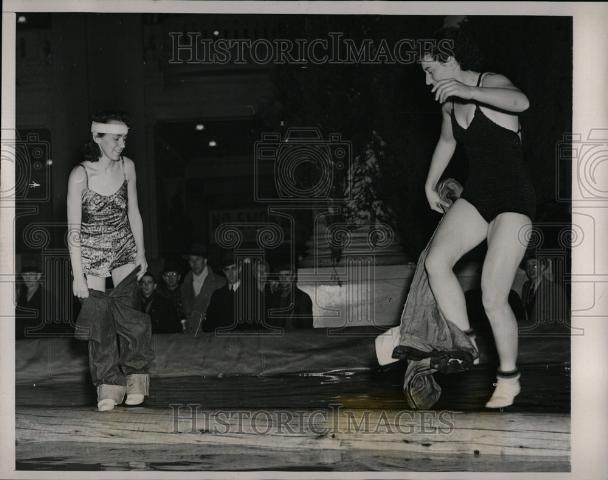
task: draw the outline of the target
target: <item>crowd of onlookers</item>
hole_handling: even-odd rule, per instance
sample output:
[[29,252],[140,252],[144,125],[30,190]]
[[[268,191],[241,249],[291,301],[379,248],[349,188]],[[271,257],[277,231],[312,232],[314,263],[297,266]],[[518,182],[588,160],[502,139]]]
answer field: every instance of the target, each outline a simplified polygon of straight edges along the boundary
[[[238,331],[270,331],[304,329],[313,329],[312,302],[310,296],[296,286],[297,268],[288,262],[276,262],[271,265],[264,259],[241,256],[232,252],[226,252],[221,256],[218,272],[214,271],[208,263],[207,249],[201,244],[193,244],[183,256],[166,260],[159,276],[147,271],[140,280],[141,310],[149,314],[153,333],[180,333],[196,336],[203,332]],[[43,286],[41,269],[34,264],[27,264],[22,268],[16,311],[16,338],[59,336],[66,336],[73,332],[74,314],[71,322],[65,322],[66,315],[57,315],[57,299]],[[78,310],[78,305],[74,305],[74,310]]]
[[[313,328],[312,301],[308,294],[297,287],[297,271],[294,265],[278,261],[270,264],[262,258],[252,258],[227,251],[221,258],[216,273],[208,263],[207,249],[201,244],[193,244],[183,256],[165,260],[159,276],[147,271],[140,281],[141,310],[150,315],[153,333],[180,333],[196,336],[204,332],[295,330]],[[16,339],[72,335],[79,304],[74,300],[72,319],[66,322],[65,306],[56,300],[48,281],[43,282],[41,268],[35,263],[25,263],[21,270],[16,299]],[[542,330],[543,326],[559,324],[568,328],[569,308],[563,285],[554,278],[551,259],[531,256],[522,263],[527,279],[520,293],[512,290],[509,296],[509,301],[522,330]],[[467,307],[471,321],[485,318],[480,289],[466,291]]]
[[184,276],[178,261],[167,261],[162,272],[162,282],[151,273],[146,273],[141,280],[142,310],[151,316],[153,333],[173,333],[182,332],[194,335],[204,332],[250,330],[294,329],[313,328],[312,303],[310,297],[296,286],[296,270],[294,265],[278,263],[272,269],[264,259],[240,257],[231,252],[225,253],[221,258],[220,264],[221,274],[214,272],[207,262],[207,254],[204,245],[194,244],[185,257],[190,268]]

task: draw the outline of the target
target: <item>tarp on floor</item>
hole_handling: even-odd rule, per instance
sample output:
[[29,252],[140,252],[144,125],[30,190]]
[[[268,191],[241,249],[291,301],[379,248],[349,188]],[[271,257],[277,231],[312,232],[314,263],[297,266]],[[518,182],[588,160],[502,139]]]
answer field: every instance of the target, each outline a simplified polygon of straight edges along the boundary
[[[374,338],[379,334],[379,330],[354,333],[348,330],[334,330],[317,329],[308,331],[296,331],[278,335],[267,334],[218,336],[208,333],[195,338],[179,334],[153,335],[155,357],[150,372],[152,376],[166,377],[234,375],[275,375],[302,372],[326,372],[334,370],[364,370],[378,367],[374,347]],[[16,343],[16,384],[24,384],[51,381],[71,382],[88,381],[88,363],[87,342],[66,338],[19,339]]]

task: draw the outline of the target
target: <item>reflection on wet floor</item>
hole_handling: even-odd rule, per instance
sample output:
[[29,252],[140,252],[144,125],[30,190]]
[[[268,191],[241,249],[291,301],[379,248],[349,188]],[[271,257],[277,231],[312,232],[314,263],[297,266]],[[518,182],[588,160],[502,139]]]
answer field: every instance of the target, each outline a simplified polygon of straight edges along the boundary
[[[404,364],[394,364],[386,368],[373,371],[332,371],[321,373],[305,373],[268,377],[230,376],[162,378],[152,378],[150,394],[144,406],[152,408],[162,408],[174,404],[196,403],[208,408],[324,408],[330,405],[340,404],[347,408],[403,409],[405,404],[401,390],[403,382]],[[508,410],[520,412],[570,413],[570,368],[568,363],[520,365],[522,391],[515,404]],[[443,391],[441,398],[434,408],[467,411],[482,410],[493,388],[494,370],[488,366],[478,366],[467,372],[449,375],[436,374],[436,378]],[[88,384],[63,384],[49,382],[32,385],[18,385],[16,389],[16,405],[21,406],[95,406],[95,389]]]
[[[568,452],[559,457],[504,455],[457,455],[453,454],[404,452],[380,449],[332,450],[317,449],[307,450],[273,449],[234,445],[167,445],[53,441],[45,444],[27,442],[17,445],[17,470],[144,471],[203,471],[207,470],[256,471],[483,471],[570,471]],[[330,371],[322,373],[304,373],[271,377],[229,376],[165,378],[152,378],[150,396],[143,407],[135,407],[136,411],[164,409],[170,406],[194,405],[206,410],[235,409],[321,409],[328,408],[404,410],[405,404],[401,391],[404,371],[404,364],[393,364],[387,368],[371,371]],[[513,406],[505,412],[570,413],[570,369],[567,363],[522,365],[522,392]],[[435,375],[444,392],[434,410],[480,412],[491,391],[495,370],[487,366],[478,366],[467,372],[449,375]],[[95,390],[88,384],[62,384],[55,382],[45,382],[34,385],[18,385],[16,391],[17,407],[85,407],[95,411]]]

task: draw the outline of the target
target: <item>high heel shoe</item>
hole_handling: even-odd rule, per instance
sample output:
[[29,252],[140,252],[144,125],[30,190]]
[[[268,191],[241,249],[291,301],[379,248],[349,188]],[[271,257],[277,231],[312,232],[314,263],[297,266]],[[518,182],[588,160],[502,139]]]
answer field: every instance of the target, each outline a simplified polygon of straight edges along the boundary
[[511,378],[507,378],[497,375],[497,382],[493,384],[496,387],[490,400],[486,403],[485,407],[494,409],[499,408],[503,408],[512,405],[514,402],[514,398],[519,394],[521,389],[519,380],[521,375],[518,373],[517,375]]

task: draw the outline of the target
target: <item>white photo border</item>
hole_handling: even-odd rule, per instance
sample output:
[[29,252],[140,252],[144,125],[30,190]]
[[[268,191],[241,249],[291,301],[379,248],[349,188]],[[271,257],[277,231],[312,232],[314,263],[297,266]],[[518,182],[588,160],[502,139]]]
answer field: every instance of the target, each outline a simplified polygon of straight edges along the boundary
[[[264,2],[228,1],[224,2],[119,0],[95,1],[58,0],[4,0],[2,7],[2,162],[0,166],[0,192],[7,192],[14,187],[15,165],[6,158],[11,158],[11,133],[15,128],[15,60],[16,12],[186,13],[345,14],[376,15],[523,15],[573,16],[573,131],[583,135],[595,128],[608,128],[608,28],[608,7],[607,3],[511,2]],[[572,251],[572,305],[593,303],[592,316],[572,316],[572,327],[585,329],[585,334],[572,337],[571,473],[534,474],[534,478],[605,478],[608,473],[608,347],[608,247],[608,201],[588,200],[578,195],[576,185],[579,180],[577,165],[573,161],[572,176],[572,212],[593,216],[597,230],[591,233],[595,235],[597,251]],[[2,321],[0,325],[0,378],[3,386],[0,392],[0,478],[221,478],[341,478],[346,472],[325,473],[314,472],[263,472],[257,473],[179,472],[35,472],[14,470],[15,454],[15,357],[14,322]],[[13,314],[14,284],[10,281],[15,273],[13,224],[15,203],[3,198],[0,207],[0,317],[5,320]],[[394,472],[348,473],[349,478],[528,478],[531,474],[475,472],[450,473]],[[583,271],[584,259],[592,255],[595,260],[594,272]],[[608,191],[608,174],[598,179],[601,191]],[[606,173],[606,163],[600,172]],[[587,288],[593,282],[594,289]]]

